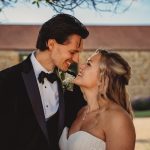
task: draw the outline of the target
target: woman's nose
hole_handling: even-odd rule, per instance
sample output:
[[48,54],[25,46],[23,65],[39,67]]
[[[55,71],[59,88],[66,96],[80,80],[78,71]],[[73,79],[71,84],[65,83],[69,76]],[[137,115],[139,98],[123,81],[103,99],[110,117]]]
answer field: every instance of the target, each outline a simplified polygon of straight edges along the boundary
[[85,68],[85,64],[81,64],[79,67],[80,70],[83,70]]

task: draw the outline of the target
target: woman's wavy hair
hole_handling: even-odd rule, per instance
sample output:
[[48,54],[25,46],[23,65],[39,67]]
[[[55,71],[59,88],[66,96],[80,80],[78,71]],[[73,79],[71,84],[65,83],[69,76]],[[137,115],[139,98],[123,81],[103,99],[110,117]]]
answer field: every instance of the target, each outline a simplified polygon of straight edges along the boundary
[[101,57],[100,60],[100,85],[99,90],[100,96],[104,98],[105,99],[109,99],[123,107],[132,117],[132,110],[130,100],[129,102],[129,97],[126,90],[126,85],[128,85],[130,77],[131,77],[131,68],[126,60],[123,58],[117,53],[105,50],[101,50],[99,49],[95,51],[97,52],[95,53],[99,53]]

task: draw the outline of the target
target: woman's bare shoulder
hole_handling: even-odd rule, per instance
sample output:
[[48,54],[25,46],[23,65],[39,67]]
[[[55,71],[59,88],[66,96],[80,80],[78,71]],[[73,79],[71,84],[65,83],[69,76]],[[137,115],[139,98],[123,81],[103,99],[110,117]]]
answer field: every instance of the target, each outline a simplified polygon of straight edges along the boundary
[[[109,146],[111,150],[112,146],[115,149],[119,148],[125,150],[123,149],[129,150],[134,149],[135,143],[136,133],[135,135],[135,130],[133,122],[133,120],[130,115],[129,115],[127,111],[126,111],[120,106],[113,109],[111,109],[107,112],[106,113],[107,118],[105,124],[106,124],[105,128],[106,140],[112,142],[108,142],[108,148]],[[116,146],[117,145],[119,146]]]
[[112,130],[121,128],[129,130],[131,129],[134,130],[133,120],[130,114],[120,106],[116,104],[114,105],[109,107],[109,109],[107,109],[104,113],[103,111],[103,115],[100,115],[101,121],[104,125],[104,127],[103,125],[105,131],[109,132],[109,131],[111,132]]

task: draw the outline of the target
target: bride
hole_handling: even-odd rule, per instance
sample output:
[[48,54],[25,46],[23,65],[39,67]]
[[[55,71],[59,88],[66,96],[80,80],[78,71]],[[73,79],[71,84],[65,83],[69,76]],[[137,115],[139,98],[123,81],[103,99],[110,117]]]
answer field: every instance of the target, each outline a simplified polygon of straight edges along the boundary
[[70,129],[65,127],[59,141],[59,145],[61,150],[134,150],[135,142],[135,131],[134,126],[132,120],[132,116],[131,107],[126,91],[126,87],[130,78],[130,67],[126,61],[118,54],[113,52],[109,52],[104,50],[98,50],[88,59],[86,64],[80,66],[79,73],[73,82],[78,85],[79,85],[84,95],[87,105],[85,106],[79,111],[77,116]]

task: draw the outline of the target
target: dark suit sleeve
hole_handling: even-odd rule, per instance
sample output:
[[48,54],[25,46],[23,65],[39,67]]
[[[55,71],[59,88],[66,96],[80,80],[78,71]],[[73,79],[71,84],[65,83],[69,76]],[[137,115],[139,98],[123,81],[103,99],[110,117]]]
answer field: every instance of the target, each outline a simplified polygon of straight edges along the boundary
[[11,86],[8,84],[8,80],[6,80],[5,74],[1,73],[0,74],[0,140],[1,138],[0,147],[4,150],[6,150],[13,149],[16,142],[16,137],[15,139],[16,133],[16,129],[17,127],[15,123],[16,123],[15,105],[14,104],[12,94],[13,89],[9,89],[13,86]]

